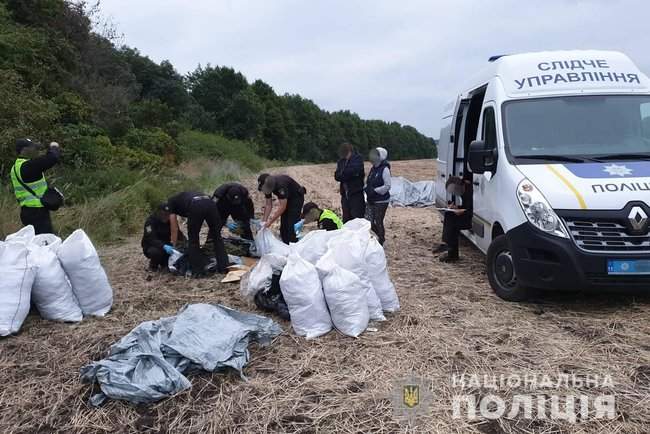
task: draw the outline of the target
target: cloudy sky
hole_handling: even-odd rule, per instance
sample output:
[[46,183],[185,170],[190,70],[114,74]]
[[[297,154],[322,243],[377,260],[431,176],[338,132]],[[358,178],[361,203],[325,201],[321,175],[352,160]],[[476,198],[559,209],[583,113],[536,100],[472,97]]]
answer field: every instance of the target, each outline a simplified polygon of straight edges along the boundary
[[616,49],[627,53],[645,73],[650,73],[650,32],[648,28],[650,2],[646,0],[460,0],[451,1],[419,0],[101,0],[102,14],[124,34],[124,42],[157,61],[169,59],[182,74],[192,70],[199,64],[227,65],[243,72],[251,82],[260,77],[280,93],[297,93],[313,100],[326,110],[350,109],[364,118],[393,120],[412,125],[427,134],[437,138],[442,107],[452,98],[464,80],[495,54],[570,48]]

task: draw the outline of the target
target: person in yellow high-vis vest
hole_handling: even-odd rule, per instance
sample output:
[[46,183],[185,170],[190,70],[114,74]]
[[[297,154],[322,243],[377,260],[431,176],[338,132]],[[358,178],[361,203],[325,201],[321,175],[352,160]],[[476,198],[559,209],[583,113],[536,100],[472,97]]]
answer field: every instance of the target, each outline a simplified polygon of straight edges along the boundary
[[340,229],[343,227],[343,223],[337,214],[330,210],[326,209],[321,209],[313,202],[309,202],[303,206],[302,219],[304,220],[304,224],[308,224],[314,222],[318,222],[318,228],[324,230],[330,231]]
[[11,169],[10,175],[16,198],[21,207],[20,219],[24,226],[33,225],[35,230],[36,234],[49,233],[54,233],[49,209],[44,208],[39,198],[47,191],[48,186],[44,172],[58,164],[61,158],[60,145],[53,141],[44,155],[42,153],[43,146],[28,139],[17,139],[16,144],[16,151],[18,156],[15,163]]

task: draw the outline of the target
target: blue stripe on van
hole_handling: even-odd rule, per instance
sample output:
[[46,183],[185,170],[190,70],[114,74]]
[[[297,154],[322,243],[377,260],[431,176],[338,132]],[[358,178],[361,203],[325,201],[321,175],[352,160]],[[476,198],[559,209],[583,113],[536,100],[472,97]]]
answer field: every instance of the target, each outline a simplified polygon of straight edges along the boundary
[[642,161],[633,161],[629,162],[623,161],[614,161],[605,163],[592,163],[570,164],[564,165],[571,173],[580,178],[596,179],[597,178],[611,178],[615,179],[622,178],[629,178],[650,177],[650,162]]

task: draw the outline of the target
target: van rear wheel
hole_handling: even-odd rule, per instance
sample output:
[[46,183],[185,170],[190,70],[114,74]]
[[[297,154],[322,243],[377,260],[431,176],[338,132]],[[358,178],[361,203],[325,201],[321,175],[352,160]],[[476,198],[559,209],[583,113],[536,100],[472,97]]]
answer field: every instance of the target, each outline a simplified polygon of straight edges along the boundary
[[489,248],[487,254],[487,271],[490,284],[497,296],[507,301],[513,301],[517,302],[526,300],[530,294],[530,290],[521,286],[518,282],[514,265],[514,261],[509,247],[505,235],[501,235],[494,239]]

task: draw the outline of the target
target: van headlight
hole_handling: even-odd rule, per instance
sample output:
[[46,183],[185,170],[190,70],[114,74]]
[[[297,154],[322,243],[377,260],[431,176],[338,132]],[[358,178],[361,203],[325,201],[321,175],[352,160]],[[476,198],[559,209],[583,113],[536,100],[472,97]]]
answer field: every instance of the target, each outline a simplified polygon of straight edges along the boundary
[[517,191],[517,197],[527,219],[532,224],[539,229],[547,233],[564,238],[569,238],[567,231],[559,218],[540,191],[528,180],[524,179],[519,185]]

